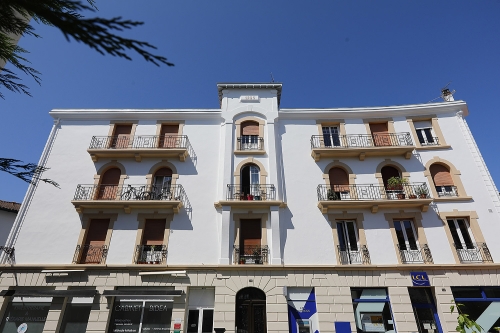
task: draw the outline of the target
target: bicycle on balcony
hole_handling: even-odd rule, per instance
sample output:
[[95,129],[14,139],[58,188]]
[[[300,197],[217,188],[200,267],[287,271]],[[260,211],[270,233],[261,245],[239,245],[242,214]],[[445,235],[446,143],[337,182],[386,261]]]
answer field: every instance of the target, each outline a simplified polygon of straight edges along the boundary
[[121,200],[145,200],[144,198],[145,194],[144,190],[144,186],[138,187],[133,187],[132,185],[128,185],[126,189],[121,195]]

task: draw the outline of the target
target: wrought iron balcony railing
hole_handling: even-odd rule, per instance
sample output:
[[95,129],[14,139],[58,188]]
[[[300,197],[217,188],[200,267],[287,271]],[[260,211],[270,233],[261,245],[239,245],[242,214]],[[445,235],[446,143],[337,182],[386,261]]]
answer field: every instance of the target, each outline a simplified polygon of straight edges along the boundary
[[341,264],[345,265],[352,264],[370,264],[371,262],[370,255],[366,245],[361,245],[360,248],[353,250],[347,247],[338,245],[337,247]]
[[489,249],[486,243],[454,243],[454,246],[457,252],[459,258],[462,263],[474,263],[489,262],[493,262],[493,260]]
[[136,250],[134,263],[139,264],[160,264],[165,262],[167,254],[167,249],[166,245],[137,245]]
[[266,184],[254,184],[247,186],[236,185],[232,184],[227,184],[227,191],[226,200],[250,200],[259,201],[272,200],[276,200],[276,190],[274,185]]
[[108,251],[108,246],[106,245],[99,246],[87,245],[77,245],[73,259],[73,263],[78,264],[103,264],[106,259]]
[[427,141],[429,140],[422,142],[419,137],[419,142],[421,146],[434,146],[439,145],[439,138],[437,137],[432,137],[432,140],[434,141]]
[[352,201],[361,200],[385,200],[418,199],[426,199],[430,198],[428,189],[426,183],[411,183],[409,184],[405,184],[395,187],[387,187],[379,185],[368,184],[362,185],[326,185],[320,184],[317,188],[318,201],[339,200],[348,200]]
[[182,185],[179,184],[167,186],[147,185],[93,185],[84,185],[80,184],[77,187],[73,200],[77,201],[92,200],[134,201],[154,200],[169,201],[184,201],[186,195]]
[[458,197],[458,190],[456,186],[451,185],[448,185],[444,186],[436,186],[436,191],[439,197]]
[[134,136],[128,135],[119,135],[117,136],[93,136],[90,144],[89,149],[189,149],[190,145],[189,138],[185,135],[138,135]]
[[404,132],[402,133],[371,134],[325,135],[313,135],[311,138],[311,148],[330,148],[335,149],[350,148],[371,147],[412,146],[413,142],[409,133]]
[[433,263],[433,260],[431,252],[427,244],[404,245],[398,244],[398,247],[402,263],[405,264],[431,263]]
[[247,137],[243,136],[244,137],[237,138],[237,150],[243,151],[250,150],[263,150],[264,148],[264,141],[262,137],[255,137],[251,136]]
[[234,259],[236,264],[263,264],[268,262],[268,245],[262,246],[253,245],[241,246],[243,245],[238,246],[234,245]]

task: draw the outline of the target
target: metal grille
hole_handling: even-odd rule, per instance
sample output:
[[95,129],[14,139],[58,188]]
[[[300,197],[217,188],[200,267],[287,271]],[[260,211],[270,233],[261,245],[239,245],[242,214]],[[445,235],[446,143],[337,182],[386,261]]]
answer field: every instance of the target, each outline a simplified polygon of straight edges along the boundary
[[263,150],[264,148],[264,141],[262,137],[245,136],[247,137],[243,137],[237,138],[237,150]]
[[402,245],[398,244],[399,254],[400,252],[401,261],[403,264],[422,263],[433,263],[433,260],[431,252],[427,244],[417,244],[415,249],[410,246]]
[[371,262],[370,255],[366,245],[362,245],[359,250],[352,250],[346,247],[343,247],[339,245],[337,247],[341,264],[345,265],[348,264],[370,264]]
[[430,198],[428,188],[426,183],[412,183],[410,184],[404,184],[393,189],[387,188],[385,186],[369,184],[361,185],[318,185],[317,189],[318,201],[337,200],[390,200],[413,199],[425,199]]
[[455,243],[454,246],[457,252],[459,258],[462,263],[487,262],[493,262],[492,256],[486,243],[458,243],[460,244]]
[[406,132],[401,133],[395,133],[373,134],[374,135],[366,134],[354,134],[342,135],[338,134],[328,135],[315,135],[311,136],[311,148],[328,148],[337,149],[348,148],[365,147],[408,146],[412,146],[413,144],[410,134]]
[[137,201],[143,200],[180,201],[184,202],[186,195],[182,185],[179,184],[166,186],[160,185],[108,185],[104,184],[100,185],[84,185],[80,184],[77,187],[73,200],[77,201],[94,200],[103,200],[126,201],[132,200]]
[[268,245],[263,246],[251,245],[243,246],[239,246],[234,246],[234,253],[235,251],[234,259],[236,264],[263,264],[268,262]]
[[137,245],[136,249],[135,262],[137,264],[160,264],[166,262],[167,253],[167,249],[166,245]]
[[226,200],[253,200],[257,201],[274,200],[276,199],[276,191],[274,185],[266,184],[254,184],[247,186],[243,186],[231,184],[227,184],[227,191]]
[[87,245],[77,245],[73,259],[73,263],[82,264],[103,264],[106,259],[108,251],[108,246],[106,245],[99,246]]
[[138,136],[124,135],[120,135],[116,136],[93,136],[90,144],[89,149],[161,149],[190,149],[191,147],[188,137],[185,135],[142,135]]

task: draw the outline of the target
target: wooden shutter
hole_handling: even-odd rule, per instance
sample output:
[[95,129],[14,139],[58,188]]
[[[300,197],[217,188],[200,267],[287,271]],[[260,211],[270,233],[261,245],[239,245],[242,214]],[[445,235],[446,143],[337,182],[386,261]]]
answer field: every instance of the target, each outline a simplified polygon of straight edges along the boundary
[[259,134],[259,123],[252,121],[246,121],[241,124],[241,134],[244,135],[253,135],[258,136]]
[[434,164],[430,166],[430,172],[435,185],[435,186],[439,186],[454,185],[452,178],[449,171],[445,166],[438,164]]
[[102,176],[98,190],[98,194],[97,199],[104,200],[115,200],[117,192],[120,179],[121,173],[120,169],[116,168],[111,168],[106,171]]
[[164,236],[166,223],[166,219],[148,219],[146,221],[142,239],[142,245],[163,245]]
[[370,123],[369,125],[374,141],[374,145],[377,146],[390,146],[391,142],[388,130],[388,124],[386,123]]
[[171,177],[172,175],[172,170],[169,168],[165,167],[160,169],[155,173],[155,177],[161,176],[166,177]]
[[[329,177],[332,190],[332,191],[337,192],[342,192],[349,191],[349,178],[347,173],[343,169],[336,167],[329,169]],[[344,186],[341,185],[346,185]]]
[[103,251],[103,247],[105,243],[106,238],[109,225],[109,219],[93,219],[90,223],[89,229],[88,229],[84,246],[80,262],[85,264],[100,263],[102,259]]
[[395,168],[391,166],[385,166],[381,169],[381,173],[383,180],[384,186],[387,187],[387,180],[393,177],[400,177],[400,175],[399,171]]
[[162,124],[160,132],[159,147],[164,148],[173,148],[177,146],[178,138],[179,125],[177,124]]
[[253,219],[251,220],[240,220],[240,246],[246,247],[247,246],[255,247],[256,246],[261,246],[262,231],[261,222],[259,219]]
[[129,144],[131,131],[132,129],[132,125],[130,124],[126,124],[128,125],[115,125],[113,139],[112,137],[111,144],[112,148],[127,148]]

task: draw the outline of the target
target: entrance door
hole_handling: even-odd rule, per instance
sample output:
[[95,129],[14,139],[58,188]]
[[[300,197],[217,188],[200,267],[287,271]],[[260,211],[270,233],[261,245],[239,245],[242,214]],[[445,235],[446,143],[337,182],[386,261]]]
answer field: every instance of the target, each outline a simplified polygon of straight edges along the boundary
[[128,148],[129,144],[131,131],[132,129],[132,125],[128,124],[129,125],[115,125],[114,131],[112,139],[110,143],[110,148],[114,148],[119,149]]
[[442,330],[436,308],[434,304],[434,300],[430,288],[420,287],[416,288],[409,288],[409,293],[419,333],[442,333]]
[[159,144],[159,148],[173,148],[177,147],[178,136],[179,126],[178,124],[170,125],[163,124],[161,127],[160,133]]
[[267,333],[266,316],[266,302],[265,293],[260,289],[249,287],[250,288],[245,288],[239,291],[236,296],[236,333]]

